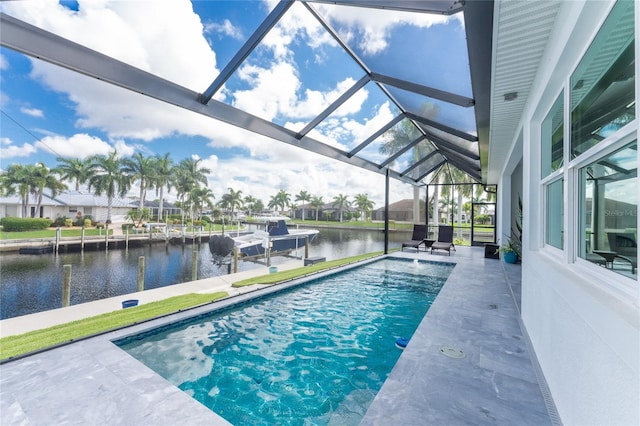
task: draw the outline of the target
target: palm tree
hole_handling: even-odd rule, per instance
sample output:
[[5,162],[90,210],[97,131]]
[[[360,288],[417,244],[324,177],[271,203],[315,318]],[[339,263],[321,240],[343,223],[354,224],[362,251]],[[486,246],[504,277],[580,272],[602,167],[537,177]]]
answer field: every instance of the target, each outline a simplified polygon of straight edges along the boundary
[[374,201],[369,200],[368,196],[365,192],[364,194],[356,194],[354,203],[363,217],[363,221],[367,221],[368,213],[373,209]]
[[253,204],[253,211],[256,212],[263,212],[265,209],[263,201],[259,199],[257,199]]
[[248,216],[252,216],[252,211],[254,211],[254,204],[256,203],[257,199],[250,195],[246,195],[243,200],[243,204],[248,210]]
[[236,191],[229,187],[228,192],[222,195],[220,204],[224,208],[230,209],[230,218],[233,219],[235,208],[242,206],[243,201],[242,196],[242,191],[240,190]]
[[21,217],[25,218],[28,217],[29,196],[33,189],[36,185],[35,180],[35,166],[31,165],[12,164],[8,168],[1,176],[2,189],[4,194],[8,195],[19,194],[21,201],[21,208],[22,212]]
[[291,204],[291,196],[288,192],[283,189],[281,189],[276,195],[277,204],[280,208],[282,212],[283,214],[285,209]]
[[278,201],[276,195],[272,195],[274,196],[271,196],[268,204],[267,207],[276,211],[277,213]]
[[310,201],[311,199],[311,195],[306,191],[301,190],[295,197],[295,201],[298,202],[302,202],[302,219],[304,222],[305,218],[305,203]]
[[118,196],[123,197],[125,196],[130,187],[130,181],[128,176],[122,172],[122,162],[117,156],[117,151],[115,150],[106,156],[102,155],[95,155],[89,158],[93,174],[89,182],[90,187],[93,188],[94,193],[99,196],[105,193],[108,198],[107,223],[111,223],[112,207],[114,197]]
[[194,188],[189,194],[189,203],[195,208],[197,213],[199,213],[198,217],[201,217],[205,206],[211,210],[215,207],[211,200],[215,198],[213,193],[210,188]]
[[[461,221],[463,204],[462,200],[463,196],[469,198],[473,192],[473,185],[456,185],[462,183],[472,183],[473,179],[468,174],[449,164],[450,165],[443,166],[442,171],[439,175],[439,181],[445,184],[441,188],[441,195],[446,198],[452,203],[452,208],[454,203],[452,191],[457,191],[457,223],[459,229],[461,226]],[[453,207],[449,216],[452,224],[453,222]]]
[[33,171],[33,182],[35,185],[34,189],[37,197],[37,205],[34,214],[39,215],[42,203],[44,192],[45,189],[49,189],[53,198],[61,191],[67,189],[67,186],[59,180],[57,178],[53,170],[48,169],[43,163],[37,163]]
[[56,161],[60,162],[52,172],[60,174],[60,179],[75,182],[75,190],[78,191],[81,184],[89,181],[92,176],[92,170],[90,162],[86,160],[74,158],[68,158],[58,157]]
[[318,217],[319,209],[324,206],[324,202],[322,196],[312,196],[311,202],[310,203],[315,209],[315,217],[316,221],[318,221]]
[[146,157],[141,153],[138,152],[130,158],[124,159],[122,161],[122,171],[129,176],[131,182],[139,181],[139,210],[143,211],[146,195],[146,191],[148,187],[153,187],[156,163],[153,157]]
[[274,208],[280,207],[282,212],[284,212],[285,208],[290,205],[290,194],[285,191],[286,190],[281,189],[272,199],[273,202],[274,203],[270,202],[270,207],[272,203]]
[[192,180],[178,165],[174,169],[174,173],[171,178],[170,182],[172,186],[176,189],[178,198],[180,199],[180,201],[175,204],[178,205],[178,203],[181,210],[181,217],[182,223],[184,223],[185,217],[185,212],[187,204],[185,200],[187,196],[191,191],[195,187]]
[[342,194],[338,194],[338,195],[334,197],[332,205],[333,207],[337,207],[339,210],[339,221],[342,222],[343,220],[343,212],[345,208],[350,206],[351,203],[348,200],[348,196]]
[[200,167],[200,159],[187,158],[180,161],[173,171],[172,185],[175,187],[182,202],[182,220],[184,223],[184,215],[187,204],[185,200],[188,195],[193,189],[198,187],[201,183],[207,186],[208,182],[206,175],[211,173],[210,169],[204,167]]
[[166,153],[162,156],[156,155],[154,162],[155,173],[153,177],[153,185],[156,189],[156,193],[159,197],[158,220],[162,219],[164,199],[164,188],[166,187],[169,192],[171,189],[172,183],[172,178],[174,171],[173,161],[171,159],[169,153]]
[[208,168],[200,166],[201,159],[186,158],[180,161],[178,165],[179,168],[188,175],[190,179],[194,182],[194,187],[200,184],[204,184],[204,186],[208,186],[207,174],[211,174],[211,170]]

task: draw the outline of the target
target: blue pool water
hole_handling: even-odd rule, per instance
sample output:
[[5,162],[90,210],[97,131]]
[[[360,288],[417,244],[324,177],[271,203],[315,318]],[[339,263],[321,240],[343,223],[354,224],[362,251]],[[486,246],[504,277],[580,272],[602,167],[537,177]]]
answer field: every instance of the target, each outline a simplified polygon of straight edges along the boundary
[[449,264],[384,259],[379,261],[311,281],[302,285],[234,307],[216,311],[116,341],[119,346],[200,402],[235,425],[358,424],[402,352],[394,344],[398,337],[410,338],[434,300],[453,267]]

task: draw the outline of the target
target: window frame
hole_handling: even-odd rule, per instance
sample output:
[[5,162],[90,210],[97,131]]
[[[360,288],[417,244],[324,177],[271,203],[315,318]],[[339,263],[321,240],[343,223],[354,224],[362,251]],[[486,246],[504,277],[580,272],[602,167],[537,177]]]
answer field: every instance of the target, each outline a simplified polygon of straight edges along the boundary
[[[581,199],[580,186],[580,170],[622,148],[637,139],[637,118],[607,138],[574,159],[568,166],[568,171],[571,176],[574,191],[573,199],[575,218],[572,228],[574,236],[571,241],[572,251],[570,262],[592,273],[597,271],[599,275],[605,277],[608,285],[633,296],[637,296],[638,272],[636,268],[636,280],[597,265],[579,256],[580,248],[578,240],[575,236],[581,234],[580,221],[577,217],[580,213]],[[636,167],[639,161],[636,160]]]
[[[614,1],[578,57],[573,65],[568,71],[552,99],[548,100],[539,119],[531,122],[539,133],[537,137],[540,143],[538,150],[539,154],[537,175],[539,184],[537,198],[539,202],[541,216],[540,225],[536,233],[539,238],[539,248],[554,258],[562,257],[561,262],[574,269],[576,273],[594,278],[605,283],[602,288],[640,300],[640,290],[638,286],[640,275],[637,267],[635,279],[602,267],[579,256],[580,252],[579,239],[581,223],[577,216],[581,213],[581,195],[580,169],[609,155],[637,139],[640,134],[638,128],[640,121],[638,117],[640,110],[638,103],[640,91],[640,65],[637,60],[640,56],[640,46],[638,42],[638,21],[640,17],[640,6],[635,6],[635,103],[635,118],[612,134],[572,159],[572,129],[571,80],[574,73],[591,47],[605,24],[617,2]],[[564,95],[563,102],[563,161],[561,167],[543,177],[543,146],[544,142],[543,125],[562,93]],[[548,209],[547,201],[549,185],[563,178],[563,221],[564,229],[563,248],[561,249],[547,243]],[[638,204],[640,204],[640,191],[636,188],[638,195]],[[637,157],[636,166],[640,165],[640,156]],[[538,108],[544,107],[539,103]],[[640,223],[637,219],[636,226]]]

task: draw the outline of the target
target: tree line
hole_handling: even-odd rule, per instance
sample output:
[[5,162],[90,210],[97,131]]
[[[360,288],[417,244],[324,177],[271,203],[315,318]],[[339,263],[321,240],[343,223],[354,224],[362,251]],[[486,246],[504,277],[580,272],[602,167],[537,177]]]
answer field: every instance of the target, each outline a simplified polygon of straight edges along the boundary
[[[107,222],[111,221],[112,207],[114,198],[124,198],[135,183],[139,184],[138,211],[143,212],[148,191],[155,190],[155,197],[159,202],[158,219],[162,220],[165,194],[175,191],[178,200],[175,204],[182,209],[183,220],[186,213],[192,218],[202,217],[205,211],[218,212],[223,208],[232,218],[242,209],[250,215],[265,210],[264,201],[249,195],[243,197],[242,191],[231,188],[215,203],[215,196],[208,186],[207,176],[212,170],[202,166],[200,159],[186,158],[175,164],[169,154],[148,156],[138,153],[130,157],[120,158],[115,150],[106,155],[96,155],[83,159],[57,157],[57,166],[50,168],[41,163],[31,165],[13,164],[0,174],[0,196],[16,195],[20,196],[22,217],[29,217],[30,200],[35,200],[36,206],[35,213],[40,211],[45,190],[49,190],[52,198],[69,189],[68,182],[78,191],[85,184],[90,192],[98,196],[106,195],[107,199]],[[306,206],[307,202],[315,211],[317,221],[319,210],[326,204],[322,196],[312,195],[306,191],[300,191],[292,200],[291,195],[281,188],[267,203],[267,208],[284,213],[286,209],[295,208],[298,202],[302,204],[302,219],[306,220]],[[360,219],[366,220],[374,205],[366,194],[357,194],[351,201],[347,195],[339,194],[332,199],[332,206],[339,211],[339,219],[342,223],[344,211],[356,206]]]

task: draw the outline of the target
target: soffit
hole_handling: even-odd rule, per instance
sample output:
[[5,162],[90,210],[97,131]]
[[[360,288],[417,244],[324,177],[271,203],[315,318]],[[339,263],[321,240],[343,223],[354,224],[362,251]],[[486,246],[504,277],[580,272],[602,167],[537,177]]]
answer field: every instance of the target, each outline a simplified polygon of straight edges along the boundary
[[[486,152],[481,149],[483,181],[490,183],[497,183],[503,166],[508,157],[512,143],[516,139],[522,115],[554,25],[561,1],[538,1],[518,0],[516,1],[499,1],[495,3],[494,32],[494,61],[491,88],[491,112],[490,143]],[[512,100],[505,100],[505,94],[517,92],[517,97]]]

